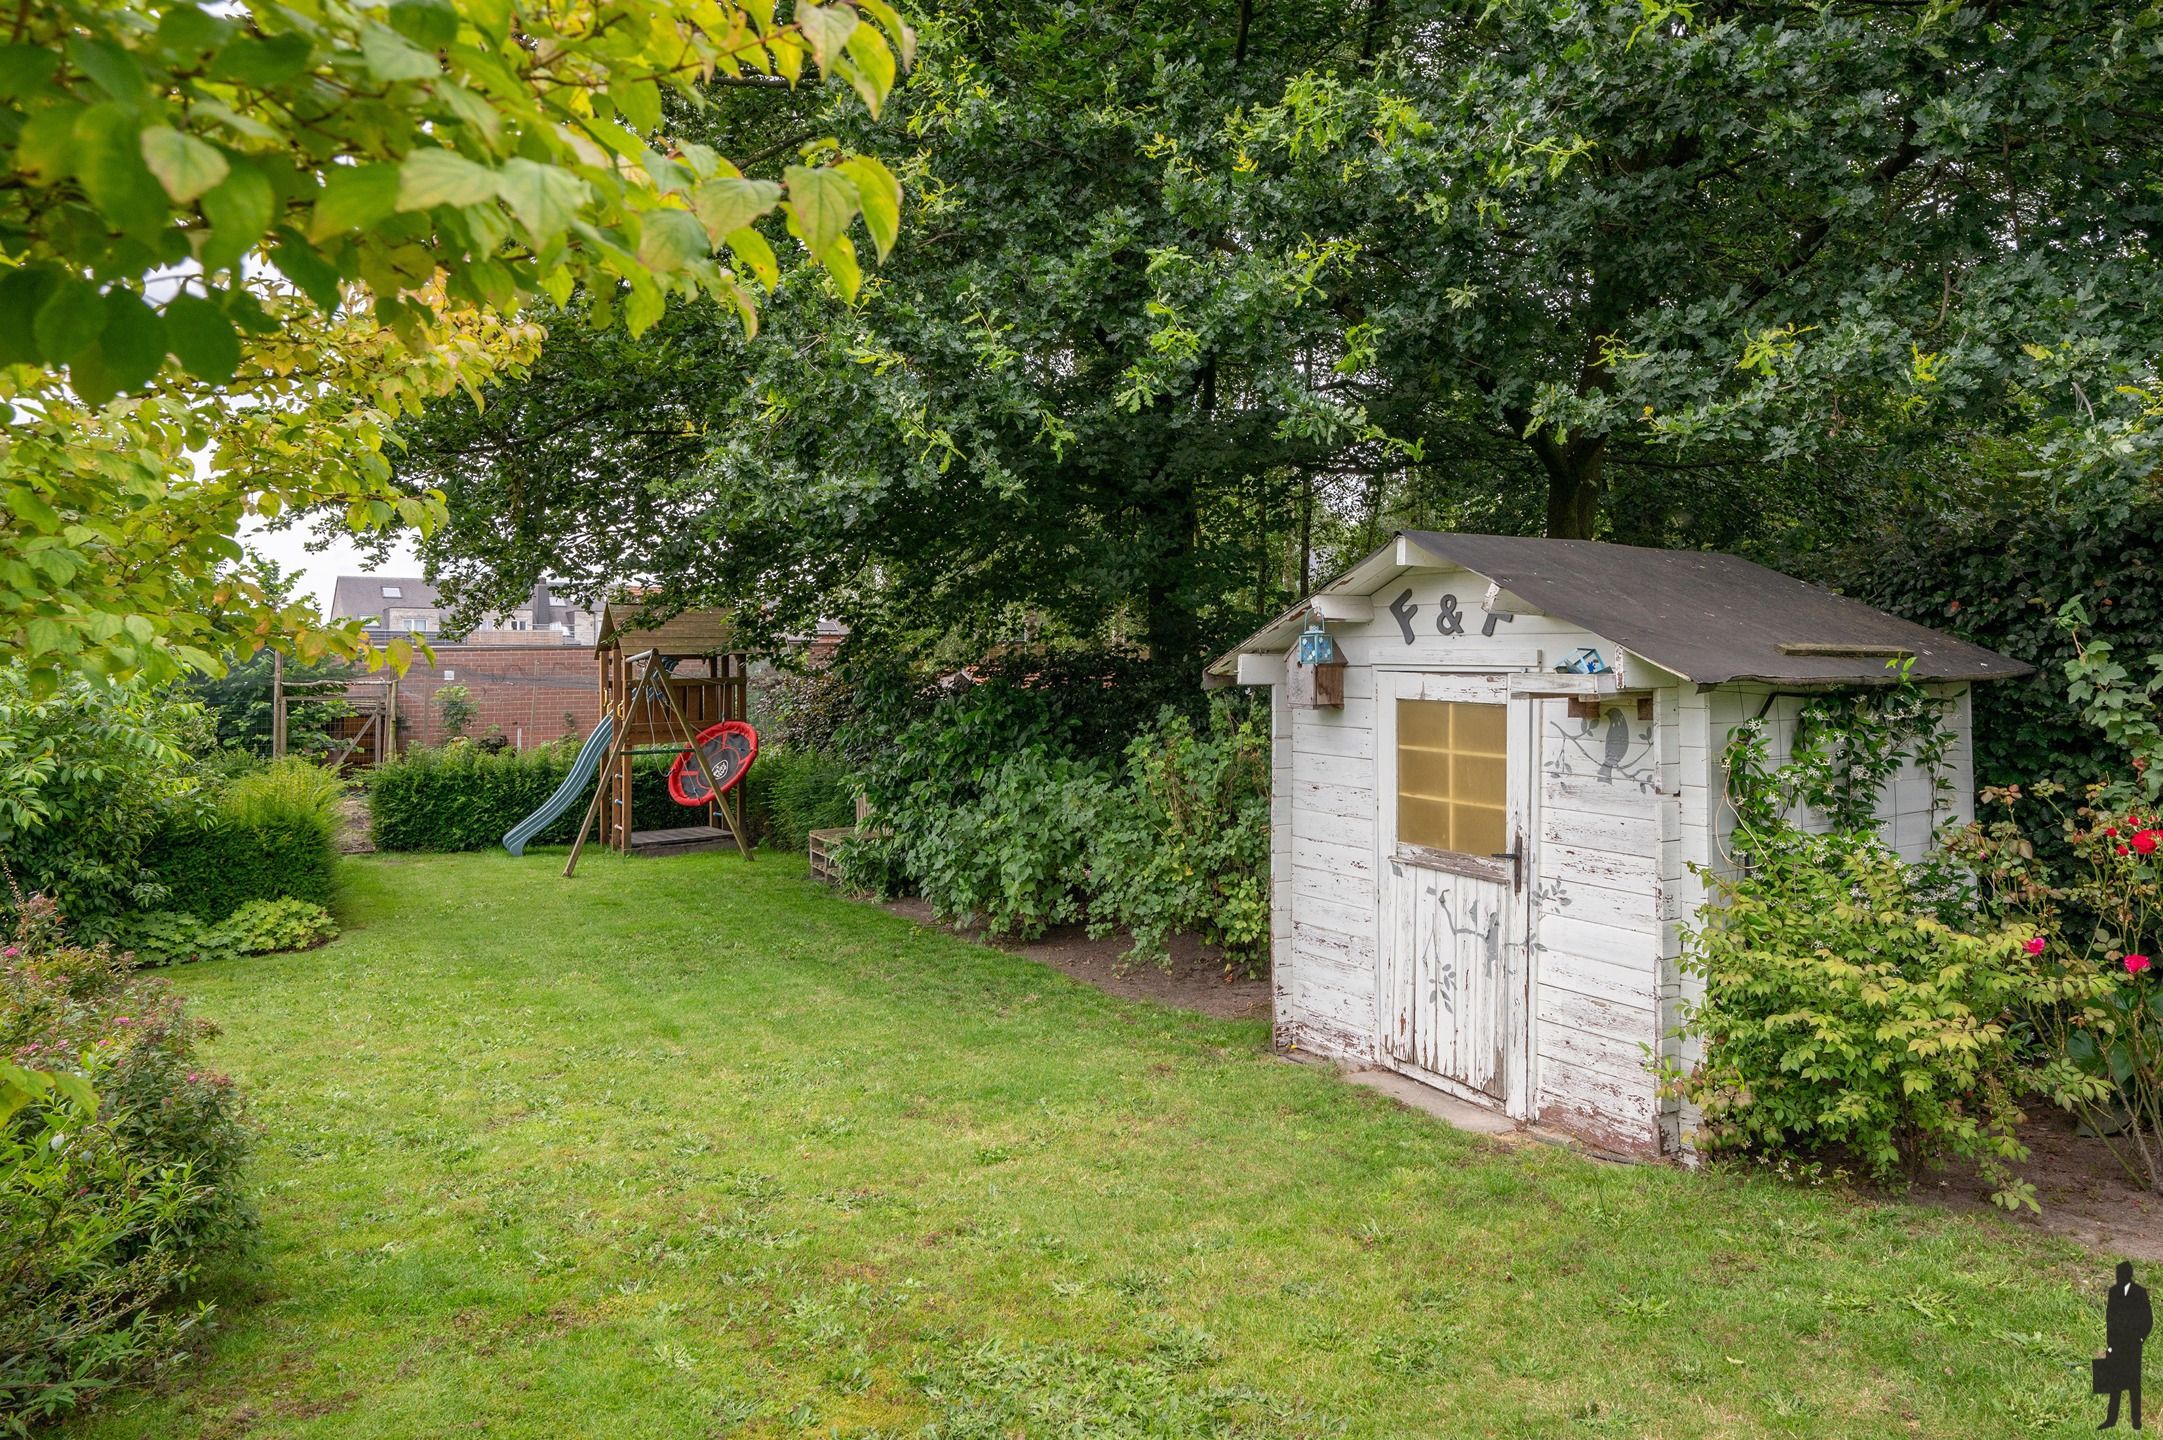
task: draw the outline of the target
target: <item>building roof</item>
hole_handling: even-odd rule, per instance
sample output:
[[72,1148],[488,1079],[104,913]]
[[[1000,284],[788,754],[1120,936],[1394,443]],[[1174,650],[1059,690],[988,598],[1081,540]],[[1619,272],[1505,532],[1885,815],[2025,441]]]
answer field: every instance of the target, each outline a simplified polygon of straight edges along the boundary
[[596,642],[596,654],[613,646],[620,628],[624,647],[634,652],[655,648],[666,656],[700,656],[730,651],[733,641],[733,625],[725,612],[718,610],[686,610],[650,625],[642,624],[650,614],[646,607],[635,600],[609,602],[603,609]]
[[[1890,660],[1912,655],[1911,678],[1920,681],[1978,681],[2017,677],[2033,667],[1737,557],[1709,552],[1655,549],[1603,543],[1405,530],[1317,594],[1372,594],[1407,570],[1458,566],[1491,581],[1521,605],[1579,626],[1662,669],[1703,686],[1742,680],[1809,685],[1891,682]],[[1288,650],[1311,603],[1304,600],[1207,668],[1212,675],[1228,675],[1233,656]]]
[[[440,608],[441,604],[436,588],[418,577],[369,576],[338,576],[334,583],[330,619],[361,619],[382,617],[389,608]],[[385,590],[398,592],[386,595]]]

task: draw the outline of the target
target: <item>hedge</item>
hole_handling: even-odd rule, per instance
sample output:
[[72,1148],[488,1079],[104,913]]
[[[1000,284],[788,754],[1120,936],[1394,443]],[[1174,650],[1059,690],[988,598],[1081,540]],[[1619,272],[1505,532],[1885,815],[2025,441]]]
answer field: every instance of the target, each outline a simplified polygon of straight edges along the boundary
[[[383,851],[464,851],[488,849],[549,797],[568,773],[575,752],[567,745],[489,754],[476,746],[459,744],[437,749],[422,749],[372,772],[368,780],[374,844]],[[808,829],[851,822],[854,792],[839,762],[823,756],[769,750],[762,752],[744,783],[746,823],[754,839],[800,849]],[[699,812],[676,804],[666,793],[665,777],[672,757],[654,754],[634,759],[633,824],[642,830],[696,823]],[[570,844],[585,813],[590,787],[573,807],[534,840],[535,844]]]
[[217,813],[168,824],[150,839],[143,856],[143,867],[171,893],[159,908],[182,911],[213,924],[223,920],[248,901],[291,897],[327,907],[333,900],[335,854],[329,839],[319,824],[297,817],[248,823]]

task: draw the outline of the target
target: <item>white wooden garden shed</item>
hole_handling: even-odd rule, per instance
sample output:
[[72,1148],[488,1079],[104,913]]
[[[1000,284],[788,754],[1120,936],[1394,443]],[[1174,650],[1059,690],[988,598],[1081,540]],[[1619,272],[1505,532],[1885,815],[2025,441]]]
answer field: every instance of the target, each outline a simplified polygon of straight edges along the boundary
[[[1941,788],[1911,767],[1893,783],[1881,812],[1888,839],[1912,858],[1942,824],[1971,816],[1970,686],[2027,672],[2024,665],[1732,556],[1596,543],[1407,531],[1207,667],[1206,683],[1273,687],[1273,967],[1278,1046],[1401,1071],[1443,1090],[1629,1156],[1674,1151],[1687,1126],[1659,1100],[1647,1054],[1677,1054],[1680,933],[1702,899],[1690,866],[1719,864],[1731,826],[1719,760],[1733,726],[1762,715],[1778,757],[1809,691],[1890,681],[1889,661],[1912,656],[1911,675],[1945,697],[1951,739]],[[1309,659],[1333,649],[1343,668],[1300,663],[1304,635]]]

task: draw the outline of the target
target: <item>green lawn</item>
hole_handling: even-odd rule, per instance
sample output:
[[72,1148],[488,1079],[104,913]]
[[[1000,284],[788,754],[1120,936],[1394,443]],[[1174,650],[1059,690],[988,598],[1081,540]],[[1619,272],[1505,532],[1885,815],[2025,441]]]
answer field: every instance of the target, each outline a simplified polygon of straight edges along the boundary
[[240,1077],[264,1131],[256,1170],[264,1234],[199,1361],[160,1388],[127,1395],[69,1433],[87,1436],[943,1436],[1991,1436],[2092,1427],[2083,1361],[2099,1340],[2103,1263],[1997,1224],[1720,1176],[1602,1165],[1549,1148],[1488,1146],[1266,1049],[1265,1029],[1113,1000],[1024,961],[937,934],[815,888],[789,858],[589,859],[565,882],[556,855],[368,858],[348,866],[347,935],[327,949],[180,972],[198,1008],[227,1028],[214,1053]]

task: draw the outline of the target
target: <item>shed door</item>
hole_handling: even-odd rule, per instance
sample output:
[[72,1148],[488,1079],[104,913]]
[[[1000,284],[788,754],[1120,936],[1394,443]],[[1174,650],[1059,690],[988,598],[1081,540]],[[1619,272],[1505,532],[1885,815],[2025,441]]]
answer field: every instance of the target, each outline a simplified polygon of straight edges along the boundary
[[1523,1110],[1528,1049],[1526,833],[1531,751],[1528,704],[1508,701],[1507,676],[1381,672],[1378,676],[1381,875],[1381,1046],[1386,1057],[1503,1103],[1513,1114]]

